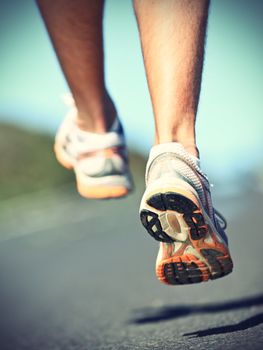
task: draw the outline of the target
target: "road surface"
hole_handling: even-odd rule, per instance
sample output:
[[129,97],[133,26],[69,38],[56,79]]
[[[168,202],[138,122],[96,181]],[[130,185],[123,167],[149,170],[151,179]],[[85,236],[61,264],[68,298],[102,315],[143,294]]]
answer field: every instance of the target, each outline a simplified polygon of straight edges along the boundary
[[1,213],[0,262],[0,350],[105,350],[140,349],[144,350],[193,349],[263,349],[263,319],[262,237],[263,194],[251,193],[217,200],[219,209],[229,214],[229,227],[228,231],[235,268],[232,274],[220,280],[196,285],[171,287],[160,284],[155,277],[154,267],[158,244],[149,237],[140,224],[137,213],[142,187],[127,199],[111,201],[85,201],[76,194],[65,189],[49,200],[48,196],[40,201],[29,197],[20,201],[10,202],[7,211]]

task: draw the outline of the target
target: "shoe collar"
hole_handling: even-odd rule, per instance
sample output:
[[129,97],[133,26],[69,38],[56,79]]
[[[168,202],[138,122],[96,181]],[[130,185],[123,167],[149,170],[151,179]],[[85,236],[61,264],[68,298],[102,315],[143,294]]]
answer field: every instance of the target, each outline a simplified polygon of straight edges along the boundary
[[156,158],[162,154],[167,153],[173,153],[179,158],[183,160],[191,166],[197,171],[207,180],[208,180],[206,175],[201,171],[200,166],[200,159],[194,156],[187,151],[186,150],[182,144],[177,142],[170,142],[168,143],[163,143],[156,145],[154,145],[151,149],[146,167],[146,174],[145,172],[146,179],[145,179],[147,184],[147,181],[148,175],[151,165]]

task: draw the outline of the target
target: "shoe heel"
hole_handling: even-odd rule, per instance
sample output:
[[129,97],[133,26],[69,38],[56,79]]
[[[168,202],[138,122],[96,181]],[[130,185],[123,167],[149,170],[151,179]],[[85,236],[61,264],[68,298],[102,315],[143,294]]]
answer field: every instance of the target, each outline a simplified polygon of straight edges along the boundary
[[69,170],[72,170],[73,169],[73,165],[67,160],[66,161],[65,156],[63,156],[62,152],[57,145],[54,145],[54,152],[57,160],[60,164],[61,165],[65,168]]

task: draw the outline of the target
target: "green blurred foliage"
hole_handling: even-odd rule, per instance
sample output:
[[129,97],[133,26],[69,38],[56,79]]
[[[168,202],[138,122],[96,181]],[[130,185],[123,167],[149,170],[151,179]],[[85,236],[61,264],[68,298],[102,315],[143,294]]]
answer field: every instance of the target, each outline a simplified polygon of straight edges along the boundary
[[1,162],[0,173],[0,200],[25,193],[38,191],[48,188],[53,188],[67,182],[73,181],[74,177],[73,173],[66,170],[57,164],[56,160],[53,153],[53,141],[50,136],[33,131],[22,129],[14,125],[1,124],[0,129],[0,158]]

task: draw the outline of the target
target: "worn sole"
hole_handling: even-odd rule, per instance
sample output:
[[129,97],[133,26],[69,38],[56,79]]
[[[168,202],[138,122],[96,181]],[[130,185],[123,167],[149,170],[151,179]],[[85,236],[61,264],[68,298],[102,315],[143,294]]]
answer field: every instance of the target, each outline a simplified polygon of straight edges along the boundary
[[197,283],[222,277],[230,273],[233,268],[233,263],[228,248],[220,237],[208,216],[204,212],[203,208],[196,198],[192,194],[179,190],[170,188],[166,191],[163,189],[154,191],[144,198],[144,202],[141,207],[140,218],[143,225],[151,236],[158,241],[163,242],[161,244],[156,266],[156,274],[159,280],[164,283],[174,285]]

